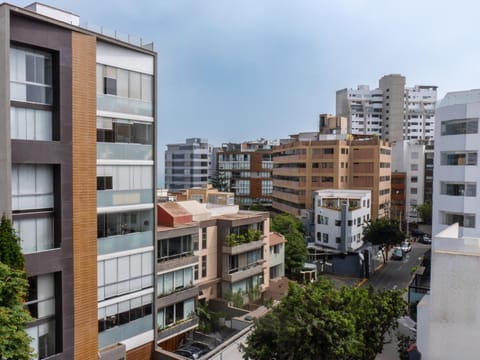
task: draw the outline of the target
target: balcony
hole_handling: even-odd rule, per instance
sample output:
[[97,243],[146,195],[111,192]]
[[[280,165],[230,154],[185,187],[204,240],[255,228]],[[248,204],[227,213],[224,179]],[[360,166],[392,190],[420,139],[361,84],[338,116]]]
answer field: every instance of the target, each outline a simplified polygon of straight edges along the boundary
[[111,95],[97,94],[97,109],[105,111],[120,113],[136,115],[149,117],[153,117],[153,101],[144,101],[137,99],[120,97]]
[[153,160],[153,147],[150,145],[133,144],[121,143],[105,143],[97,142],[97,160],[102,159],[132,160]]
[[305,181],[295,181],[283,180],[273,179],[273,186],[289,188],[297,189],[300,188],[305,188],[306,184]]
[[281,155],[283,156],[278,156],[274,158],[273,163],[281,163],[300,162],[305,162],[306,160],[306,155]]
[[233,283],[246,279],[259,274],[263,273],[263,268],[262,264],[266,261],[264,260],[258,260],[257,263],[247,266],[243,268],[232,270],[231,269],[229,273],[225,273],[221,276],[223,280],[228,282]]
[[130,233],[123,235],[119,235],[111,236],[103,238],[98,238],[97,243],[97,249],[98,255],[108,254],[122,251],[126,251],[134,249],[146,247],[153,246],[153,231],[146,231],[144,232],[140,232]]
[[149,315],[144,317],[116,327],[103,331],[98,334],[98,347],[102,348],[109,345],[117,343],[148,331],[152,330],[153,316]]
[[294,203],[304,203],[305,201],[305,195],[297,195],[274,190],[272,194],[272,197]]
[[196,286],[190,286],[180,289],[176,289],[175,291],[168,294],[161,294],[157,296],[156,302],[157,308],[161,308],[193,298],[197,298],[199,294],[199,288]]
[[199,319],[197,316],[193,316],[192,318],[181,321],[166,328],[160,329],[158,330],[157,341],[163,341],[167,339],[180,334],[194,329],[198,327]]
[[180,256],[162,260],[159,259],[156,268],[156,272],[160,272],[172,269],[189,265],[193,265],[198,264],[199,258],[198,256],[193,255],[193,251],[192,253],[186,253]]
[[295,216],[300,216],[300,210],[292,206],[290,206],[286,204],[278,202],[279,201],[272,200],[272,207],[275,209],[291,214]]
[[305,176],[306,174],[306,168],[274,168],[272,174],[275,175],[294,176]]
[[97,207],[117,206],[122,205],[144,204],[148,204],[153,203],[153,189],[148,189],[146,190],[127,190],[119,191],[107,190],[97,191]]
[[222,248],[222,252],[223,254],[234,255],[242,254],[243,253],[260,248],[265,245],[266,245],[266,241],[267,237],[263,236],[260,240],[254,241],[252,241],[248,243],[240,244],[235,246],[231,246],[225,245]]

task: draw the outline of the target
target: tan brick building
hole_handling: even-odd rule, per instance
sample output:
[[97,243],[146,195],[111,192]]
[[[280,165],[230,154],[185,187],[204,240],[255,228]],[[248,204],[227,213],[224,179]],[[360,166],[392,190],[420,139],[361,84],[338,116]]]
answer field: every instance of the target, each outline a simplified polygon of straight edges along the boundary
[[375,137],[367,136],[321,135],[315,132],[291,135],[290,139],[281,141],[281,145],[275,147],[272,152],[273,162],[273,207],[278,210],[286,212],[296,216],[301,216],[304,209],[312,210],[312,191],[326,189],[353,189],[372,190],[372,219],[388,215],[390,206],[391,149],[389,144]]

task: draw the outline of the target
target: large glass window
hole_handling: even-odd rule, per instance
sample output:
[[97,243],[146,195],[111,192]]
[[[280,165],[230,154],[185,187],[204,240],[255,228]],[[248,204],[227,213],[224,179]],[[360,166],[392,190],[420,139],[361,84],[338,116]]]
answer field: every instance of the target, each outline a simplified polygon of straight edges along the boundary
[[184,301],[173,304],[164,308],[159,309],[157,315],[157,325],[160,330],[166,327],[173,325],[178,322],[193,317],[195,313],[195,300],[192,298]]
[[28,165],[12,164],[12,207],[13,211],[25,211],[43,209],[53,209],[53,202],[54,198],[53,191],[53,167],[49,165]]
[[104,331],[130,322],[150,315],[152,314],[152,295],[148,294],[140,297],[135,298],[111,305],[104,307],[98,308],[98,331],[99,333]]
[[12,47],[10,50],[10,81],[11,99],[17,101],[37,103],[51,105],[52,103],[52,58],[50,54],[44,52],[18,47]]
[[158,246],[158,262],[165,261],[184,256],[193,255],[193,242],[192,235],[187,235],[168,239],[160,240]]
[[441,126],[441,135],[447,135],[468,134],[474,134],[478,133],[478,119],[456,119],[454,120],[442,121]]
[[476,183],[457,183],[441,182],[441,194],[443,195],[460,196],[468,196],[475,197],[476,195]]
[[14,139],[28,140],[47,141],[52,141],[52,112],[47,110],[29,109],[25,108],[11,107],[10,119],[11,127],[11,138]]
[[442,217],[441,215],[442,223],[442,224],[447,225],[451,225],[455,223],[459,223],[459,226],[471,228],[475,228],[475,215],[473,214],[454,213],[442,212]]
[[26,254],[51,249],[55,247],[54,234],[54,223],[53,214],[35,218],[14,218],[13,224],[16,231],[21,240],[22,253]]
[[100,238],[111,236],[122,235],[138,232],[151,231],[152,227],[153,214],[152,210],[144,210],[140,211],[134,211],[122,213],[97,214],[97,237]]
[[441,165],[459,166],[472,165],[477,165],[477,151],[466,152],[462,152],[441,152]]
[[97,141],[100,142],[123,143],[132,143],[150,145],[153,143],[153,124],[149,123],[136,122],[129,120],[101,117],[97,117]]

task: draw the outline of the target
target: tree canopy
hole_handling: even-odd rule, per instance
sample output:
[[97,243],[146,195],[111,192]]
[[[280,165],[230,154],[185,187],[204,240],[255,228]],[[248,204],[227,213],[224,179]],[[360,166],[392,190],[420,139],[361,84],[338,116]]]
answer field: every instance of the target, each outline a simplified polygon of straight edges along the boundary
[[247,338],[246,344],[241,346],[245,359],[262,360],[272,359],[283,360],[305,359],[326,360],[372,360],[383,350],[384,334],[397,326],[397,318],[406,313],[406,304],[400,291],[376,291],[372,288],[347,288],[337,289],[327,280],[323,279],[317,282],[303,287],[290,283],[288,296],[263,317],[256,320],[254,329]]
[[431,225],[432,223],[432,204],[431,202],[427,202],[423,204],[418,206],[417,209],[419,215],[424,223],[427,224]]
[[23,307],[23,301],[27,295],[28,285],[24,270],[16,270],[11,268],[5,264],[0,263],[0,359],[4,360],[25,360],[33,358],[30,346],[30,339],[24,329],[27,323],[33,320],[29,314]]
[[400,229],[399,222],[395,219],[385,218],[382,218],[372,221],[365,226],[363,232],[364,241],[372,243],[374,245],[388,245],[388,246],[400,244],[405,239],[405,235]]
[[20,270],[24,270],[24,259],[21,251],[20,242],[20,238],[16,234],[15,230],[10,219],[3,213],[0,225],[0,262],[5,264],[14,269]]
[[307,251],[304,236],[304,231],[302,222],[293,216],[288,214],[281,214],[272,218],[271,225],[271,230],[279,233],[285,236],[287,242],[285,245],[285,271],[288,276],[291,276],[296,274],[302,269],[307,258]]

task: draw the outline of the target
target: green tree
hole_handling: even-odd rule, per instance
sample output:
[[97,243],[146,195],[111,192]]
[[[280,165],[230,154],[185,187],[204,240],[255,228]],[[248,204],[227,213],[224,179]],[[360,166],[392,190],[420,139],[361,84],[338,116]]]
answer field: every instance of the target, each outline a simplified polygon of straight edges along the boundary
[[225,172],[221,169],[217,169],[215,175],[215,176],[212,180],[212,186],[216,189],[221,192],[226,192],[230,191],[230,186],[229,181],[225,174]]
[[28,284],[24,270],[16,270],[11,268],[5,264],[0,263],[0,359],[5,360],[25,360],[33,358],[32,351],[29,345],[31,340],[24,329],[27,323],[33,320],[29,313],[23,307],[23,301],[27,294],[28,288]]
[[281,214],[272,218],[271,223],[271,230],[279,233],[285,236],[287,242],[285,245],[285,271],[288,276],[294,276],[302,269],[307,258],[307,250],[304,238],[304,231],[302,222],[293,216],[288,214]]
[[430,225],[432,224],[432,204],[431,202],[427,202],[417,207],[417,211],[423,222],[424,223]]
[[16,234],[15,230],[10,219],[4,214],[3,215],[0,224],[0,262],[5,264],[14,269],[20,270],[24,270],[24,259],[21,251],[20,242],[20,238]]
[[[405,239],[405,235],[400,229],[399,221],[395,219],[387,218],[380,218],[369,223],[364,227],[363,232],[364,241],[372,243],[374,245],[383,245],[387,247],[398,245]],[[386,258],[383,259],[386,261]],[[385,251],[384,254],[385,257]]]
[[302,359],[329,360],[370,360],[383,350],[384,334],[397,326],[397,318],[405,313],[406,306],[400,291],[376,291],[371,288],[348,288],[336,289],[328,280],[324,279],[304,287],[290,283],[288,296],[262,318],[256,320],[254,329],[248,337],[245,345],[241,345],[244,359],[263,360],[272,359],[283,360],[298,359],[300,354]]

